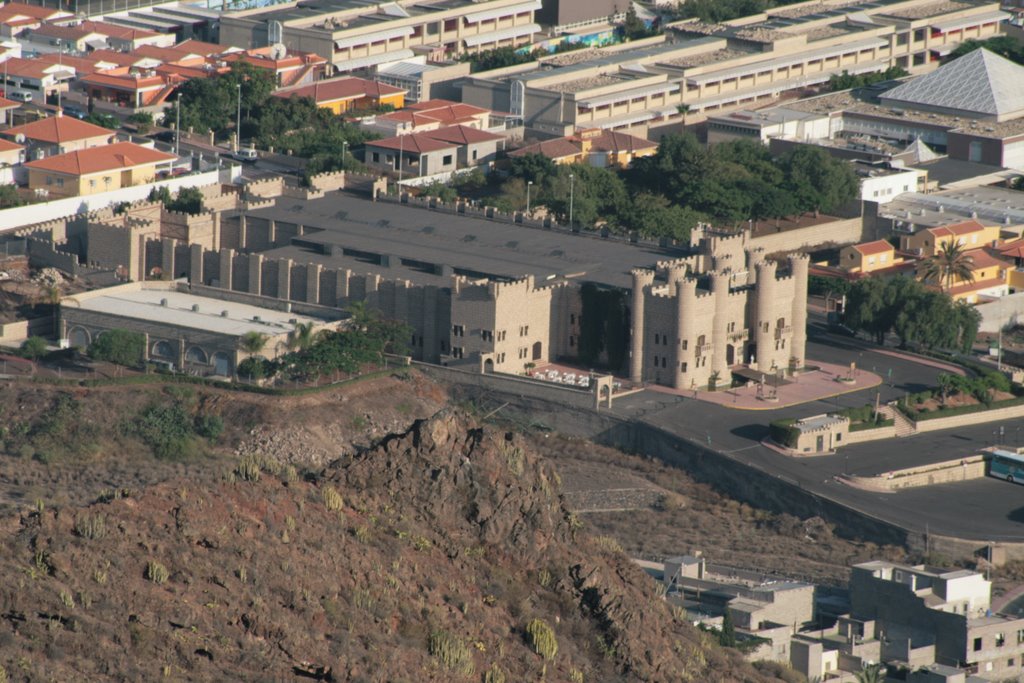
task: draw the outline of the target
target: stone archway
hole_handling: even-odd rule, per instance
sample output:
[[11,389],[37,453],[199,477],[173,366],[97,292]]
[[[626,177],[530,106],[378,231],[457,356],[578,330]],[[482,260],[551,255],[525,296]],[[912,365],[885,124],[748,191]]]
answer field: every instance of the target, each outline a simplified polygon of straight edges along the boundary
[[71,328],[68,332],[69,346],[83,349],[87,349],[91,342],[91,336],[88,330],[82,327],[77,326]]
[[201,348],[197,346],[192,346],[187,349],[185,359],[188,362],[206,365],[209,363],[209,358],[206,352]]

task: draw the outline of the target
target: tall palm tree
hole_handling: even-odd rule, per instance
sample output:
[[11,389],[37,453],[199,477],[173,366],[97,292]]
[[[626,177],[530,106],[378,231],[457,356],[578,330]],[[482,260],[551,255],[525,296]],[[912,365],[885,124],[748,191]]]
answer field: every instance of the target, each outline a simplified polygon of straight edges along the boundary
[[856,673],[856,679],[858,683],[884,683],[886,679],[886,672],[882,665],[877,663],[867,665],[860,671]]
[[922,273],[925,280],[934,280],[948,293],[952,288],[953,281],[974,282],[974,276],[972,268],[973,258],[958,241],[952,239],[945,242],[940,250],[925,262]]
[[254,331],[250,331],[241,336],[239,340],[239,346],[241,350],[250,355],[259,354],[266,346],[268,339],[267,335]]
[[314,324],[312,322],[302,323],[300,322],[295,324],[295,328],[288,336],[288,347],[292,350],[304,350],[313,344],[315,337],[313,333]]

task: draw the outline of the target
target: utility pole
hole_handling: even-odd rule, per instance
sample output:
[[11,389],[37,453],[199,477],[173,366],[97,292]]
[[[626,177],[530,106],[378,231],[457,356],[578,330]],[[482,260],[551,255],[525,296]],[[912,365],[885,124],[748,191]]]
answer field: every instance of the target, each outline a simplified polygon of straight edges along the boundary
[[398,159],[398,165],[399,177],[398,181],[399,185],[399,197],[401,194],[401,190],[400,186],[403,178],[403,167],[404,145],[404,135],[400,135],[400,147]]
[[569,225],[571,232],[574,227],[573,215],[574,201],[574,174],[570,173],[569,177],[570,181],[570,192],[569,215]]
[[531,189],[534,183],[532,180],[527,182],[526,205],[526,213],[528,217],[530,214],[530,209]]
[[241,110],[241,83],[236,83],[237,93],[237,114],[236,123],[235,146],[235,152],[239,151],[241,144],[240,136],[241,128],[240,130]]
[[[62,65],[63,45],[63,40],[59,38],[56,40],[59,53],[59,69],[58,74],[62,72]],[[57,103],[58,109],[61,109],[61,97],[60,82],[58,79],[57,86]],[[44,101],[45,99],[45,92],[44,94]]]

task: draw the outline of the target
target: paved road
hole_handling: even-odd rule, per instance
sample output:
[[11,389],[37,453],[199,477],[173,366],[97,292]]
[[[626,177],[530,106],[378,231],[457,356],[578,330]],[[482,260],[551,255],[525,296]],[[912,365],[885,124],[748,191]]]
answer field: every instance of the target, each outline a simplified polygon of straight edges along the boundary
[[993,423],[847,447],[835,455],[807,458],[787,457],[760,445],[769,421],[781,417],[803,417],[843,407],[873,403],[878,390],[883,402],[933,385],[939,369],[879,353],[868,344],[828,334],[819,326],[813,324],[809,334],[807,358],[845,364],[855,360],[859,366],[887,377],[892,369],[891,384],[790,408],[765,411],[741,411],[685,398],[676,398],[648,391],[616,401],[615,412],[638,418],[667,431],[704,443],[709,439],[713,448],[814,492],[913,530],[984,540],[1024,540],[1024,486],[1013,485],[990,478],[884,494],[859,490],[835,482],[834,477],[842,473],[871,474],[970,455],[992,443],[1002,425],[1005,443],[1024,440],[1024,420]]

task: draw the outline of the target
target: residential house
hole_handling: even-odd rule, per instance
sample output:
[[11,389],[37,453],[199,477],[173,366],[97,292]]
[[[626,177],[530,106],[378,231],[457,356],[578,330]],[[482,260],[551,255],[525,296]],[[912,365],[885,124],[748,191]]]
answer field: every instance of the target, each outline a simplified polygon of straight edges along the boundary
[[141,70],[130,67],[118,67],[87,75],[79,79],[79,84],[94,101],[108,102],[131,109],[138,109],[146,107],[159,107],[165,104],[178,87],[189,79],[174,73],[166,74],[151,70]]
[[458,164],[459,144],[435,139],[415,133],[378,140],[370,141],[365,144],[365,162],[367,166],[380,170],[394,172],[403,178],[427,176],[457,170]]
[[43,156],[50,156],[95,147],[109,145],[114,141],[115,132],[109,129],[59,114],[19,126],[0,131],[0,135],[28,147],[28,157],[33,159]]
[[410,105],[399,111],[376,116],[362,122],[365,127],[387,136],[394,136],[436,130],[446,126],[461,125],[484,130],[491,129],[492,111],[467,104],[443,100],[430,100]]
[[924,279],[923,273],[926,263],[922,262],[918,270],[918,274],[926,284],[946,292],[955,300],[974,304],[986,298],[1000,297],[1009,293],[1008,273],[1013,270],[1013,262],[996,251],[980,248],[966,251],[967,262],[971,273],[971,278],[966,279],[956,276],[949,282]]
[[538,142],[510,152],[509,156],[523,156],[529,154],[541,154],[560,164],[586,164],[597,167],[619,166],[628,167],[635,158],[653,155],[657,152],[658,144],[640,137],[617,131],[596,128],[583,130],[571,135]]
[[875,241],[847,246],[840,251],[839,264],[842,269],[850,273],[861,273],[866,274],[889,268],[903,261],[902,257],[898,257],[892,244],[884,240]]
[[275,84],[279,87],[286,87],[304,85],[316,82],[323,78],[328,68],[328,63],[325,58],[310,52],[286,51],[274,46],[241,51],[230,52],[219,57],[229,65],[235,62],[243,62],[255,68],[273,73]]
[[90,49],[107,47],[106,36],[83,25],[68,25],[44,23],[37,28],[24,31],[19,37],[19,41],[27,48],[37,53],[64,52],[83,53]]
[[496,158],[498,153],[503,150],[506,140],[505,136],[462,125],[456,125],[425,132],[419,135],[442,142],[451,143],[458,145],[457,162],[458,167],[463,168],[485,165],[490,165]]
[[947,225],[926,228],[901,237],[901,250],[926,258],[930,257],[941,251],[947,243],[954,241],[958,243],[966,250],[996,245],[1000,237],[1001,229],[998,225],[985,225],[974,218]]
[[23,146],[17,144],[0,138],[0,184],[7,184],[16,183],[18,179],[18,171],[20,171],[20,165],[25,161],[25,154]]
[[352,77],[343,77],[334,79],[322,80],[312,84],[278,90],[273,96],[287,99],[291,97],[310,97],[319,107],[327,109],[337,116],[353,110],[369,110],[389,106],[395,109],[403,109],[405,90],[367,79]]
[[851,618],[874,621],[885,636],[887,648],[903,643],[913,647],[934,646],[934,662],[960,668],[988,680],[1003,680],[1020,675],[1024,666],[1024,618],[993,614],[991,608],[991,582],[978,572],[961,569],[943,569],[917,565],[912,566],[883,561],[875,561],[853,565],[850,584]]
[[104,36],[108,47],[117,51],[127,52],[138,49],[144,45],[150,45],[160,47],[168,47],[174,45],[176,39],[174,33],[162,33],[100,21],[83,21],[80,26]]
[[29,189],[57,197],[67,197],[89,195],[152,182],[156,177],[159,168],[169,169],[177,156],[129,142],[119,142],[111,145],[78,150],[26,163]]
[[75,15],[69,12],[40,5],[33,5],[14,2],[8,2],[0,6],[0,38],[15,38],[25,31],[40,27],[44,22],[57,23],[69,23],[75,20]]
[[59,91],[67,91],[68,83],[75,78],[76,70],[71,65],[49,64],[40,60],[31,60],[20,58],[10,58],[3,62],[4,93],[8,96],[19,93],[25,93],[31,96],[33,103],[45,105],[47,97]]

